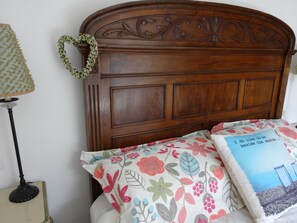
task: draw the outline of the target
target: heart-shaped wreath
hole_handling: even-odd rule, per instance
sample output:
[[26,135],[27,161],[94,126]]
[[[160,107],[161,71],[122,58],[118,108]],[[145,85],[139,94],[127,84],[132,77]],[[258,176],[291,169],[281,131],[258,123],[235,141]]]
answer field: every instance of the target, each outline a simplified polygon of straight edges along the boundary
[[[91,72],[94,65],[95,65],[98,54],[98,44],[95,38],[92,36],[88,34],[82,34],[76,39],[70,36],[64,35],[59,38],[58,43],[59,54],[61,59],[67,70],[69,70],[71,74],[75,77],[79,79],[83,79],[87,77]],[[81,70],[83,71],[79,71],[74,67],[72,65],[69,58],[66,53],[65,47],[65,43],[71,44],[75,46],[82,43],[86,43],[88,44],[90,48],[90,52],[87,59],[86,66]]]

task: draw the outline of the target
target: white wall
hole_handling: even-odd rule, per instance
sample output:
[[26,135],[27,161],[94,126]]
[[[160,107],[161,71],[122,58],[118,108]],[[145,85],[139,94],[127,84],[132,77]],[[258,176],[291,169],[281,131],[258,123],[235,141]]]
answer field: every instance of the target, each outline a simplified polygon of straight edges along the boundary
[[[36,84],[36,89],[33,93],[21,96],[18,105],[14,109],[15,118],[25,177],[26,181],[44,180],[47,184],[50,214],[57,223],[89,223],[89,209],[90,203],[88,174],[80,167],[79,158],[81,150],[86,148],[86,141],[82,81],[73,78],[63,66],[59,58],[56,43],[60,36],[65,34],[77,37],[80,25],[88,15],[102,8],[125,1],[115,0],[104,1],[96,0],[14,0],[6,1],[2,0],[0,10],[0,22],[10,24],[17,34],[19,41]],[[0,188],[8,187],[18,182],[18,171],[16,163],[8,115],[4,109],[0,109],[0,163],[3,159],[4,170],[0,170]],[[215,0],[219,2],[239,5],[259,10],[275,15],[288,23],[297,35],[297,27],[296,0],[262,0]],[[297,122],[297,104],[295,98],[297,94],[297,75],[290,75],[289,84],[284,108],[285,112],[284,118],[292,122]],[[80,57],[78,51],[71,51],[73,62],[76,66],[80,67]],[[296,64],[296,55],[293,59],[293,64]]]

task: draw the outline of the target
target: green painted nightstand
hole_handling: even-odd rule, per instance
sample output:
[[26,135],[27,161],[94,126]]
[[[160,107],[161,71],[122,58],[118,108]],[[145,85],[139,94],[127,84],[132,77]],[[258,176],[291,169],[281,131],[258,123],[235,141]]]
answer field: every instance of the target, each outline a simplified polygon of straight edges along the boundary
[[45,182],[40,181],[32,184],[39,188],[39,194],[33,199],[29,201],[21,203],[14,203],[10,202],[8,198],[10,193],[14,188],[0,189],[0,222],[7,223],[53,223],[53,222],[49,215],[48,210],[46,187]]

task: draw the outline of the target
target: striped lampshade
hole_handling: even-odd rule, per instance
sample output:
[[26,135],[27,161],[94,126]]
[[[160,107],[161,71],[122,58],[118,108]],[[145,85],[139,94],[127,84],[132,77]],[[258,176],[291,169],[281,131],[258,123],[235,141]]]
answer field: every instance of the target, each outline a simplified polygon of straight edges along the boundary
[[33,91],[35,87],[33,80],[31,76],[21,49],[18,43],[18,41],[14,32],[8,24],[0,24],[0,97],[7,98],[18,95],[29,93]]

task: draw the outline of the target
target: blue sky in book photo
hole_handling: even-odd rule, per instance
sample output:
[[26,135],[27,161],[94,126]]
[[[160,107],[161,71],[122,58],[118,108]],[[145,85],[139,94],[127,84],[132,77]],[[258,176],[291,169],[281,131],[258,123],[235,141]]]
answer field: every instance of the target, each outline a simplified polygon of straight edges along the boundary
[[235,159],[243,171],[244,171],[256,192],[264,191],[282,185],[276,172],[274,168],[284,165],[293,181],[297,180],[297,177],[295,173],[291,164],[295,161],[290,155],[286,148],[282,139],[278,136],[274,130],[271,129],[252,134],[239,136],[234,136],[226,137],[226,141]]

